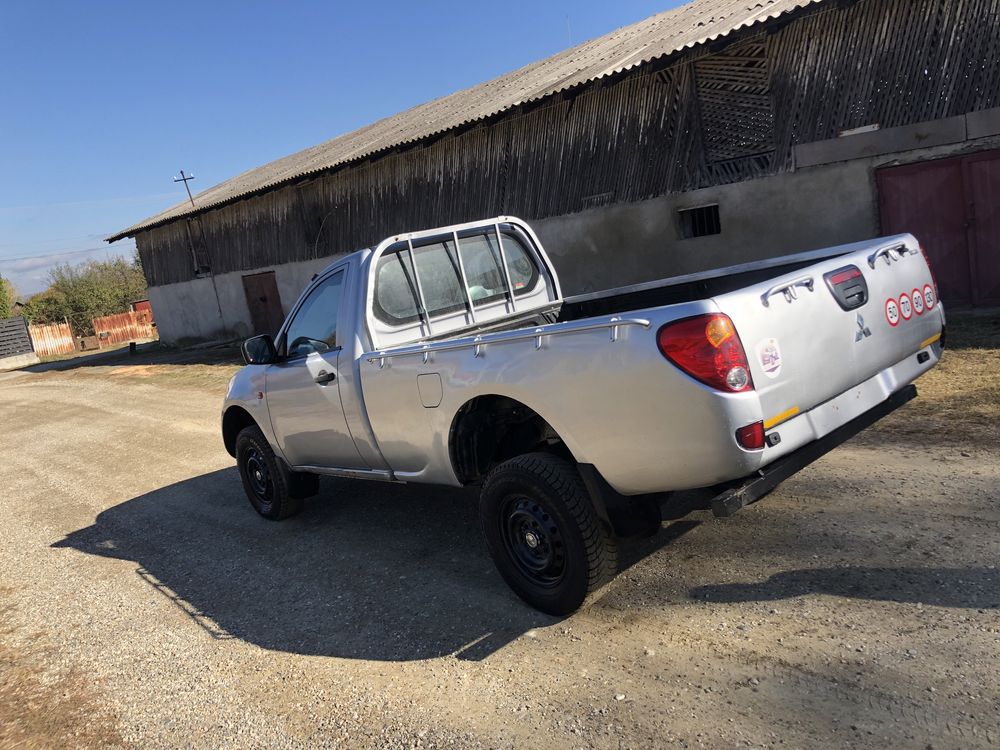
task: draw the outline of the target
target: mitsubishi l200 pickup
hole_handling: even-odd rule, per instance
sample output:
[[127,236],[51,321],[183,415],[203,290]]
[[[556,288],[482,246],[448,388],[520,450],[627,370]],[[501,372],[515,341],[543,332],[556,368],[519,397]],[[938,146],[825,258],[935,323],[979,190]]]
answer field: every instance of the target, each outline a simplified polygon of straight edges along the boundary
[[568,614],[617,573],[618,539],[658,528],[675,492],[704,487],[715,515],[730,515],[773,489],[778,483],[915,396],[914,380],[936,364],[943,350],[944,315],[926,257],[912,235],[900,235],[564,299],[556,271],[529,224],[512,217],[499,218],[389,237],[376,246],[341,257],[313,278],[275,336],[256,336],[242,345],[246,366],[231,380],[223,409],[222,433],[252,506],[267,519],[284,519],[300,510],[303,498],[318,493],[318,476],[479,487],[479,513],[486,546],[504,580],[529,604],[549,614]]

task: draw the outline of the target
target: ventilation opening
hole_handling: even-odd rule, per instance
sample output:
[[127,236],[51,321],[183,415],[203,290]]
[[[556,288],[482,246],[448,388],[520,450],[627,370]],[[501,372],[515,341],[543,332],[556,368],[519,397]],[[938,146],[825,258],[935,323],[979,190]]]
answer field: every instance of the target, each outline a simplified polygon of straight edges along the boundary
[[680,238],[684,239],[721,234],[721,226],[718,203],[695,208],[678,210],[678,229]]

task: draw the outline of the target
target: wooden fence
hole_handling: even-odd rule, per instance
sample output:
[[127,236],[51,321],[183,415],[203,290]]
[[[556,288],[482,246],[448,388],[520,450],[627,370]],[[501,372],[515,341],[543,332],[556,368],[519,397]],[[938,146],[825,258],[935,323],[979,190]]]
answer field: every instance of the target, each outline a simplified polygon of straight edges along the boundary
[[43,325],[30,325],[28,328],[35,351],[39,356],[50,356],[73,353],[76,349],[76,343],[69,325],[65,323],[56,323]]
[[93,326],[101,348],[116,344],[129,342],[154,337],[155,335],[151,317],[149,313],[145,311],[121,313],[93,319]]

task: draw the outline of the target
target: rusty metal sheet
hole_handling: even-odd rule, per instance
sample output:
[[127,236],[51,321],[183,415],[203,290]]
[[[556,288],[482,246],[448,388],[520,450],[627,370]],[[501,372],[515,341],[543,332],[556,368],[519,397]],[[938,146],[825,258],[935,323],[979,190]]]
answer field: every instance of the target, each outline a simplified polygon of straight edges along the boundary
[[28,329],[35,352],[40,356],[52,356],[76,352],[76,343],[70,326],[65,323],[46,324],[30,325]]
[[153,338],[155,334],[151,318],[146,312],[128,312],[92,319],[95,333],[101,348],[120,343],[125,343],[142,339]]

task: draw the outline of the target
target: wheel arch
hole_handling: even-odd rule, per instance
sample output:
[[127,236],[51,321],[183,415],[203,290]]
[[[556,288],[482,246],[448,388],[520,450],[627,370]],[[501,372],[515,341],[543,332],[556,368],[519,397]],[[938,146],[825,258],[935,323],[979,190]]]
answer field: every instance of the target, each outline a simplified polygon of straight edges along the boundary
[[236,457],[236,438],[242,430],[249,426],[255,425],[259,426],[251,414],[244,408],[238,405],[234,405],[227,408],[222,418],[222,431],[224,444],[227,451],[231,456]]
[[480,483],[493,466],[516,456],[533,452],[552,453],[576,462],[578,458],[562,434],[537,409],[513,397],[496,393],[478,395],[467,400],[456,412],[450,426],[448,451],[455,477],[464,485]]
[[647,533],[658,528],[662,518],[660,505],[668,498],[669,493],[628,497],[621,495],[608,484],[597,467],[586,462],[561,432],[536,410],[515,398],[494,393],[477,396],[466,401],[453,418],[449,435],[449,455],[456,478],[463,485],[480,484],[495,466],[516,457],[531,453],[548,453],[571,461],[577,468],[597,516],[621,537],[629,537]]

